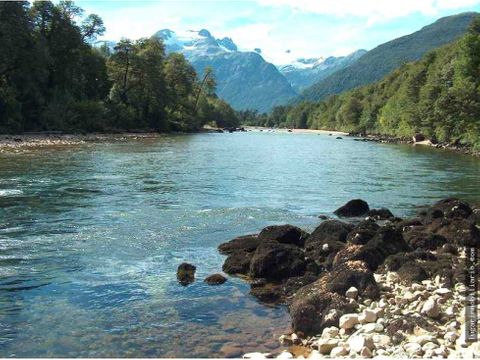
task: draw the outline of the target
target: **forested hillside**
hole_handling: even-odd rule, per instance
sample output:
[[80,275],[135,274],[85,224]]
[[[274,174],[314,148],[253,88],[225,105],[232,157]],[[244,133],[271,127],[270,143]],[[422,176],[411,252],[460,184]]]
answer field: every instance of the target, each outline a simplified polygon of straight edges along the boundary
[[[271,126],[306,127],[316,129],[340,130],[358,133],[371,133],[410,137],[415,133],[420,132],[439,141],[462,143],[480,149],[480,17],[476,17],[465,35],[455,42],[427,54],[419,61],[405,64],[378,82],[330,97],[326,100],[318,103],[304,102],[295,106],[277,108],[268,116],[256,117],[257,124]],[[249,117],[246,122],[255,123],[254,117]]]
[[102,19],[96,15],[84,16],[83,10],[70,1],[61,1],[57,4],[47,1],[36,1],[31,5],[27,2],[0,2],[0,133],[31,131],[60,131],[73,132],[146,130],[167,131],[195,131],[207,122],[216,121],[219,126],[236,125],[236,115],[230,106],[215,96],[215,81],[210,71],[199,75],[181,54],[166,55],[163,43],[156,38],[142,39],[135,41],[123,40],[117,44],[113,53],[106,47],[95,49],[90,44],[105,31]]
[[317,101],[325,99],[329,96],[380,80],[386,75],[406,62],[418,60],[427,52],[456,40],[464,34],[476,13],[470,12],[442,18],[412,34],[398,38],[383,44],[369,51],[348,67],[335,73],[306,89],[301,95],[301,99]]

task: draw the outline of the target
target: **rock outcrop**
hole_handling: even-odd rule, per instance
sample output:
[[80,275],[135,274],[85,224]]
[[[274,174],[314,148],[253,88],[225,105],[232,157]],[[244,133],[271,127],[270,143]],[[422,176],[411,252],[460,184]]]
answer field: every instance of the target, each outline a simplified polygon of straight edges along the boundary
[[[446,356],[453,353],[458,326],[448,325],[462,305],[457,294],[464,280],[462,262],[465,257],[465,246],[480,247],[480,234],[477,223],[478,211],[462,201],[449,198],[421,210],[416,218],[398,219],[387,209],[369,210],[367,204],[360,200],[352,200],[336,212],[338,216],[353,217],[364,215],[365,219],[352,218],[350,222],[335,220],[325,220],[309,235],[293,225],[270,226],[262,230],[258,236],[252,235],[237,238],[220,246],[219,250],[228,255],[224,265],[225,272],[245,274],[251,284],[251,294],[266,302],[282,302],[288,305],[294,334],[301,334],[304,339],[295,338],[298,346],[304,346],[319,356],[327,355],[372,357],[379,355],[417,357]],[[441,334],[442,339],[425,337],[432,332]],[[446,326],[455,333],[447,335],[439,329]],[[410,338],[423,333],[421,340]]]

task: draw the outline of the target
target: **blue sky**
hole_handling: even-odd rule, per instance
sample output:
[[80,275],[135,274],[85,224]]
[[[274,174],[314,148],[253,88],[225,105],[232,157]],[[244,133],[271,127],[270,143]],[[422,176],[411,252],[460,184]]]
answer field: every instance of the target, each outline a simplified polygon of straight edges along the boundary
[[300,57],[340,56],[362,48],[368,50],[384,42],[413,32],[441,17],[466,11],[480,11],[480,0],[398,0],[394,1],[376,0],[235,0],[227,0],[193,1],[189,0],[165,1],[105,1],[81,0],[76,2],[88,13],[96,13],[102,17],[108,30],[103,39],[116,40],[125,37],[135,39],[152,35],[155,31],[166,28],[177,31],[208,29],[217,39],[228,35],[243,50],[262,49],[263,57],[276,64],[284,64]]

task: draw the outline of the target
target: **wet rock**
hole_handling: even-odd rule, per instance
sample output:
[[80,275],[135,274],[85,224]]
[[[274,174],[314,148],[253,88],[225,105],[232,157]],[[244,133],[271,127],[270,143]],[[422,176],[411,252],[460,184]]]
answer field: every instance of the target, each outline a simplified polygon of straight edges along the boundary
[[237,274],[241,274],[245,275],[249,273],[250,267],[250,263],[253,256],[253,252],[241,251],[237,251],[228,256],[223,265],[222,269],[225,273],[233,275]]
[[359,199],[355,199],[347,202],[347,203],[336,210],[334,212],[335,215],[343,217],[353,217],[365,215],[370,209],[369,208],[368,203],[363,200]]
[[377,220],[385,220],[390,219],[394,217],[393,213],[388,209],[386,208],[382,208],[378,209],[372,209],[367,212],[367,216],[373,218]]
[[220,285],[226,282],[227,280],[227,278],[222,275],[217,273],[218,274],[213,274],[207,277],[204,281],[205,282],[209,285]]
[[240,251],[251,252],[255,251],[259,244],[260,240],[257,235],[247,235],[243,236],[240,236],[218,246],[219,253],[228,255]]
[[261,301],[267,303],[275,303],[279,302],[282,298],[283,294],[280,287],[278,285],[272,284],[267,283],[267,284],[260,286],[251,286],[250,294],[254,296]]
[[183,263],[178,266],[177,271],[177,280],[178,280],[180,284],[185,286],[190,284],[194,282],[195,280],[195,274],[196,268],[194,265],[187,263]]
[[306,267],[306,263],[303,251],[295,245],[286,244],[270,241],[268,242],[262,242],[255,251],[250,264],[250,274],[252,277],[263,278],[274,280],[284,279],[290,277],[299,276],[304,274]]
[[309,235],[308,233],[295,226],[286,224],[288,225],[277,225],[269,226],[263,229],[257,237],[262,241],[276,241],[280,243],[297,245],[298,246],[303,247],[306,239]]

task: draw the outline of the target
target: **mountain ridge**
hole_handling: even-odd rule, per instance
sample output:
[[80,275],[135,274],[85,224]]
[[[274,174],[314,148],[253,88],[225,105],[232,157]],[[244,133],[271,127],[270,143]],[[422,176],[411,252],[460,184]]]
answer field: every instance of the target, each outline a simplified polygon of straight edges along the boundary
[[300,95],[300,99],[315,101],[321,100],[332,95],[380,80],[385,75],[402,65],[402,63],[419,60],[425,53],[455,40],[465,33],[472,19],[479,14],[475,12],[465,12],[459,14],[443,17],[413,33],[392,40],[382,44],[369,51],[349,66],[332,74],[303,91]]

